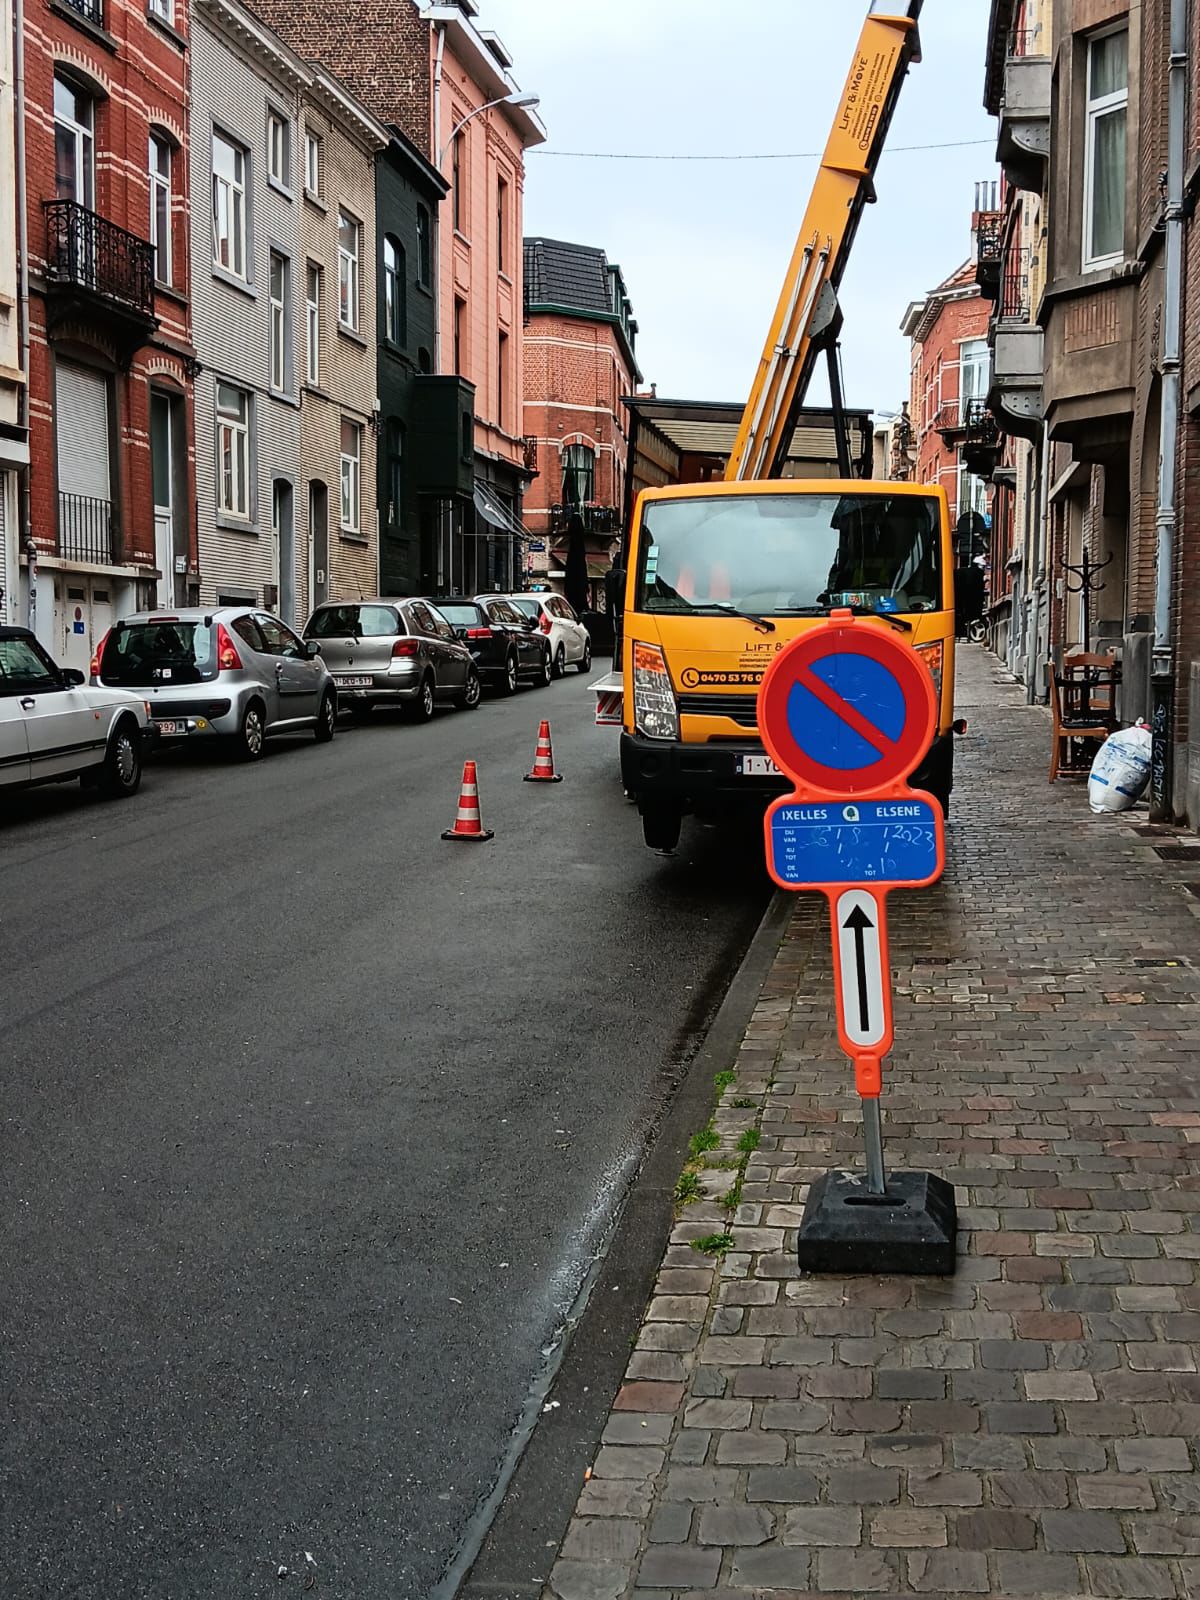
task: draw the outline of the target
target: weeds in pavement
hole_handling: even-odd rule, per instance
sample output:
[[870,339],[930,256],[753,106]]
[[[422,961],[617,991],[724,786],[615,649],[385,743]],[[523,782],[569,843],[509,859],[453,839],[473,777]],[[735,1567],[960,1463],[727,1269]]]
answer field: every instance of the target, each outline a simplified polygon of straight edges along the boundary
[[716,1233],[691,1241],[691,1246],[694,1250],[711,1256],[722,1257],[732,1248],[734,1241],[732,1236],[728,1233]]
[[724,1070],[715,1075],[714,1081],[717,1093],[721,1094],[736,1081],[736,1073],[731,1070]]
[[711,1123],[692,1136],[689,1142],[689,1148],[692,1158],[697,1157],[703,1153],[718,1147],[720,1142],[719,1137]]
[[747,1128],[737,1140],[737,1149],[747,1154],[756,1150],[760,1144],[761,1134],[757,1128]]
[[692,1168],[687,1168],[680,1175],[674,1188],[674,1198],[678,1207],[691,1203],[704,1197],[704,1193],[698,1174]]
[[757,1106],[757,1101],[749,1098],[735,1098],[730,1103],[731,1107],[737,1109],[755,1109]]
[[730,1216],[734,1215],[741,1202],[744,1178],[744,1166],[739,1172],[734,1184],[723,1198],[721,1203],[726,1211]]

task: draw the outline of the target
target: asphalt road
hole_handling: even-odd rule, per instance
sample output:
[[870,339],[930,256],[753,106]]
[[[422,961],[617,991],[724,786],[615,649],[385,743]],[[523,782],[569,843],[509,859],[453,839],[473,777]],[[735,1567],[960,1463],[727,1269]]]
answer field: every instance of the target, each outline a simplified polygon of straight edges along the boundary
[[[138,799],[109,805],[57,787],[10,801],[0,822],[3,1090],[0,1100],[0,1494],[4,1531],[0,1587],[7,1600],[107,1595],[165,1600],[314,1592],[374,1600],[426,1600],[494,1481],[512,1429],[655,1119],[757,923],[768,893],[757,844],[693,828],[672,860],[648,853],[615,776],[615,732],[594,727],[586,681],[570,680],[415,728],[396,722],[279,744],[254,768],[188,752],[151,766]],[[488,846],[446,845],[464,756],[478,759]],[[551,715],[562,785],[523,785],[541,715]]]

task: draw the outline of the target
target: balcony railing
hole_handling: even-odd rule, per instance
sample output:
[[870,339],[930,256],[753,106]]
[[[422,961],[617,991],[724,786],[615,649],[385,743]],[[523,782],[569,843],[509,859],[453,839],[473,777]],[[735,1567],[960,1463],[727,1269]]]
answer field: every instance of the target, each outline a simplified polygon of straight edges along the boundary
[[1002,320],[1028,322],[1032,312],[1030,272],[1031,262],[1031,250],[1027,247],[1009,249],[1004,261],[999,308],[999,315]]
[[104,0],[63,0],[64,4],[69,8],[97,27],[104,28]]
[[945,436],[962,434],[966,430],[971,402],[968,398],[944,402],[939,408],[934,419],[934,430]]
[[600,534],[620,531],[621,518],[618,509],[589,503],[580,507],[570,504],[556,504],[551,507],[551,521],[552,531],[559,532],[569,529],[572,517],[579,515],[585,532]]
[[110,566],[113,561],[113,509],[110,500],[91,497],[60,491],[58,498],[58,552],[61,558]]
[[117,302],[150,321],[153,317],[154,246],[72,200],[57,200],[44,202],[47,222],[47,274],[51,282],[88,291],[111,302]]

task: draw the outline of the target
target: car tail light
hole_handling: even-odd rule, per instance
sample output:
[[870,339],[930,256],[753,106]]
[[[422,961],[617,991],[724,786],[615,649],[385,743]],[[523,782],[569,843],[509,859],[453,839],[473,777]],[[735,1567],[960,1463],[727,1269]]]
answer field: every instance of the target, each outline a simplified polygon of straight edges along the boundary
[[468,628],[466,631],[468,639],[489,639],[493,636],[491,627],[485,626],[483,627]]
[[647,737],[659,739],[675,739],[679,737],[678,707],[662,650],[654,645],[636,642],[633,646],[634,688],[634,711],[635,727]]
[[929,644],[917,645],[915,648],[928,667],[934,682],[935,691],[939,704],[939,712],[942,693],[944,669],[944,642],[940,640]]
[[105,647],[112,632],[111,628],[106,630],[96,647],[91,657],[90,664],[90,676],[99,678],[101,670],[101,665]]
[[393,659],[402,658],[413,658],[419,654],[420,646],[419,640],[413,637],[403,637],[397,639],[393,645],[391,654]]
[[549,614],[543,610],[540,617],[539,626],[541,632],[548,635],[552,632],[553,621]]
[[222,671],[242,671],[243,664],[239,653],[234,645],[229,633],[223,623],[217,623],[217,653],[218,669]]

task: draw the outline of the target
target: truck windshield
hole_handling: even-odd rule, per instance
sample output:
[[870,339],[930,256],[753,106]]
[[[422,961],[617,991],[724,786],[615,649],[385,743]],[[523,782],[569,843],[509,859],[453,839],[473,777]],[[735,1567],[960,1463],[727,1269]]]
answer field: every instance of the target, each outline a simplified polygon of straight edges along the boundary
[[717,614],[735,609],[766,616],[819,615],[840,606],[899,614],[937,610],[943,607],[939,501],[915,495],[775,493],[665,500],[647,505],[639,548],[638,609],[650,612]]

